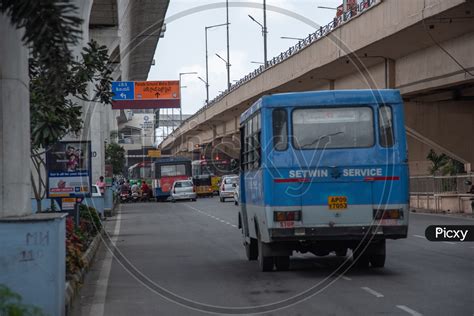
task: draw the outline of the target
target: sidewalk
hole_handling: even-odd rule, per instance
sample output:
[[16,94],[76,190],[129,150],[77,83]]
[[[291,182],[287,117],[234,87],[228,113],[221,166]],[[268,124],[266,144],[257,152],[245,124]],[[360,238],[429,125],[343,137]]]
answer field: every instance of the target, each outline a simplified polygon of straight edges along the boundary
[[442,211],[438,211],[431,209],[419,209],[411,208],[410,213],[425,214],[444,215],[450,217],[461,218],[465,218],[474,219],[474,213],[466,213],[452,212]]

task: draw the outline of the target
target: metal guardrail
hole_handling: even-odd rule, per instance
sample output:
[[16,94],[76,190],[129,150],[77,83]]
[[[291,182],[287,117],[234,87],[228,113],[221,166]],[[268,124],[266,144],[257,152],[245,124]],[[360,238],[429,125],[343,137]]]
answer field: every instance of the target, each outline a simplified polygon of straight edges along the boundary
[[[326,25],[322,26],[313,33],[309,34],[305,39],[301,40],[296,44],[268,61],[266,65],[263,65],[251,72],[235,83],[230,86],[230,88],[224,91],[208,103],[198,110],[195,114],[183,121],[179,127],[175,131],[201,113],[221,100],[231,92],[237,89],[247,83],[267,70],[275,66],[289,58],[335,30],[337,28],[346,23],[354,17],[366,11],[374,5],[382,1],[380,0],[365,0],[360,3],[351,7],[350,9]],[[167,137],[174,136],[175,132],[173,132]]]
[[474,182],[474,174],[465,174],[467,175],[445,176],[418,176],[410,177],[410,193],[413,194],[464,194],[468,192],[471,186],[464,183],[467,180]]

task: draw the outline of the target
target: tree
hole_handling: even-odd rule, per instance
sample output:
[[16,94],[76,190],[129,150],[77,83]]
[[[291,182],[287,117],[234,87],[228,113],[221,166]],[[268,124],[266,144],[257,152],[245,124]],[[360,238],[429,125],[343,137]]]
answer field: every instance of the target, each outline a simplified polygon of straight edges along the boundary
[[439,175],[437,174],[446,175],[455,175],[464,172],[464,165],[460,162],[456,160],[451,158],[443,153],[439,155],[432,149],[431,149],[427,157],[427,159],[431,161],[432,165],[429,170],[432,175]]
[[123,172],[123,168],[125,164],[125,151],[123,147],[115,143],[110,143],[106,148],[105,157],[106,155],[106,163],[112,165],[114,174],[120,174]]
[[[46,185],[43,172],[45,166],[45,160],[42,154],[46,152],[66,135],[79,133],[83,127],[82,112],[76,101],[80,100],[90,102],[99,101],[106,104],[111,102],[111,69],[109,65],[109,58],[106,47],[98,45],[96,41],[92,41],[82,50],[80,61],[71,61],[62,75],[63,79],[60,84],[56,84],[55,91],[51,91],[50,87],[52,79],[49,74],[49,69],[34,56],[30,60],[30,91],[31,156],[36,178],[31,174],[33,191],[38,205],[37,211],[41,211],[41,201],[46,195]],[[93,96],[89,98],[88,89],[89,84],[94,84]]]
[[[70,3],[51,0],[1,0],[0,5],[0,12],[6,14],[10,17],[12,24],[18,28],[24,28],[23,42],[30,47],[30,57],[29,61],[30,79],[31,155],[34,168],[37,175],[38,183],[34,182],[33,174],[31,175],[33,189],[38,205],[38,211],[42,210],[40,200],[45,196],[45,183],[42,173],[45,162],[42,154],[69,133],[78,133],[83,127],[81,108],[77,104],[77,100],[100,102],[106,104],[111,102],[111,76],[112,70],[109,64],[109,58],[106,46],[100,46],[92,40],[83,50],[79,60],[74,59],[70,48],[78,43],[82,21],[77,15],[77,7]],[[88,89],[90,84],[94,85],[93,97],[88,95]]]
[[442,170],[442,169],[446,164],[449,160],[449,157],[443,153],[439,155],[432,149],[430,149],[430,151],[426,158],[430,161],[431,161],[432,165],[429,170],[432,175],[436,175],[443,171]]

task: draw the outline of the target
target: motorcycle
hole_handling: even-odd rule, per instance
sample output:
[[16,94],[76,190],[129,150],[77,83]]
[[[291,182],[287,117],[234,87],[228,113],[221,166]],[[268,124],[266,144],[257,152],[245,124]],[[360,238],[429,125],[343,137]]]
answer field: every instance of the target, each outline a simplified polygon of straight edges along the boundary
[[136,202],[140,201],[141,197],[139,193],[140,192],[132,192],[131,199],[132,202]]
[[130,201],[130,196],[129,192],[125,191],[122,191],[120,194],[120,202],[122,203],[126,203]]

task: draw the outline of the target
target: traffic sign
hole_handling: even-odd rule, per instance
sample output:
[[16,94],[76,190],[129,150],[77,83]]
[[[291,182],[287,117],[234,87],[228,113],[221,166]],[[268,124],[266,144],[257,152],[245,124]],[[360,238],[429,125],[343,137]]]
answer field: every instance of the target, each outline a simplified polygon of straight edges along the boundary
[[112,109],[148,109],[171,108],[180,108],[180,101],[179,80],[166,80],[164,81],[138,81],[134,82],[130,81],[126,81],[112,82],[112,90],[113,94],[112,101]]
[[134,87],[134,82],[128,81],[122,81],[118,82],[112,82],[112,91],[114,95],[113,94],[112,100],[117,100],[115,101],[124,100],[133,100],[135,95]]
[[153,158],[157,158],[161,157],[161,150],[149,150],[148,152],[148,156]]

